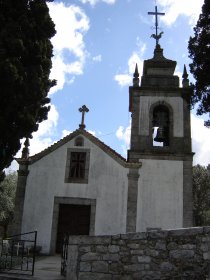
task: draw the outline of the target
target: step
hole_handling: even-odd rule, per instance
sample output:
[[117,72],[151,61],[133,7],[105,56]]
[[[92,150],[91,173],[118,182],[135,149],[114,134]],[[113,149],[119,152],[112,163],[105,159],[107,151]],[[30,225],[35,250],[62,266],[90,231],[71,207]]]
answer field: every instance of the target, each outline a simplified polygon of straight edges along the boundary
[[33,276],[25,275],[15,274],[11,274],[1,273],[0,276],[0,280],[35,280],[37,279]]

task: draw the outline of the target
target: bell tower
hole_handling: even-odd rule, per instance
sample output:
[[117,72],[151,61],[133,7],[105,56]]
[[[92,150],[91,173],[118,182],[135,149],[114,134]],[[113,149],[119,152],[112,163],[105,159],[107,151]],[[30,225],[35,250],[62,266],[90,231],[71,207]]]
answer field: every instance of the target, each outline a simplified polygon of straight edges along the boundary
[[[158,35],[156,26],[156,33],[151,36],[156,40],[156,44],[153,58],[144,61],[143,72],[140,83],[139,78],[139,74],[137,65],[134,73],[133,84],[129,89],[129,109],[132,118],[131,127],[131,135],[130,150],[128,150],[128,161],[133,162],[141,162],[142,166],[139,172],[136,214],[136,231],[143,231],[149,228],[176,228],[192,226],[192,164],[193,154],[191,148],[190,102],[190,92],[188,76],[185,65],[182,80],[182,86],[179,85],[179,77],[174,74],[176,62],[165,58],[161,47],[159,41],[163,32]],[[128,183],[128,193],[132,191]]]

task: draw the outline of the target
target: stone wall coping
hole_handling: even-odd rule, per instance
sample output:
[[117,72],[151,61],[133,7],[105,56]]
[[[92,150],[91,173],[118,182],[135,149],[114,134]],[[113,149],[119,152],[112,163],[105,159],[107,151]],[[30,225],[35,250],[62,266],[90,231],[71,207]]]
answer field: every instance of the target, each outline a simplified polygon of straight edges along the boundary
[[95,245],[99,244],[99,245],[103,243],[104,244],[110,244],[111,242],[111,236],[89,236],[79,235],[77,236],[70,236],[69,239],[69,245],[73,245],[88,244],[86,245],[90,244]]
[[193,236],[201,234],[206,234],[210,233],[210,226],[205,226],[207,227],[196,227],[186,228],[172,229],[162,230],[156,229],[152,230],[152,229],[146,232],[131,233],[121,234],[112,235],[96,236],[86,236],[82,235],[78,236],[70,236],[69,239],[69,245],[92,244],[112,244],[112,241],[123,240],[142,240],[148,238],[153,239],[157,239],[166,238],[171,236],[175,237],[186,236]]

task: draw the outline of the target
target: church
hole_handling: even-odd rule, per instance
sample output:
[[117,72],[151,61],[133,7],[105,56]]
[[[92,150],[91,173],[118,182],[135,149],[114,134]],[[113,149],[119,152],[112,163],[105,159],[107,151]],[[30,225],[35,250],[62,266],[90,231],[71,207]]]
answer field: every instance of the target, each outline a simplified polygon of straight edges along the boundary
[[132,232],[141,232],[157,228],[167,229],[187,227],[192,226],[192,163],[193,155],[191,145],[190,105],[190,93],[188,76],[185,66],[182,78],[182,86],[180,87],[179,77],[174,74],[176,65],[176,61],[165,58],[159,42],[161,35],[157,33],[157,25],[156,32],[153,36],[156,41],[153,57],[144,61],[142,78],[139,75],[137,64],[133,76],[133,85],[129,87],[129,110],[131,114],[131,131],[130,148],[127,152],[127,158],[124,158],[110,147],[91,134],[86,130],[84,116],[88,109],[84,104],[79,110],[82,114],[82,120],[79,128],[48,148],[33,156],[29,156],[29,143],[26,139],[21,158],[17,159],[19,166],[16,199],[14,228],[16,233],[22,233],[37,230],[38,234],[37,244],[41,246],[43,254],[53,254],[61,251],[64,235],[109,235]]

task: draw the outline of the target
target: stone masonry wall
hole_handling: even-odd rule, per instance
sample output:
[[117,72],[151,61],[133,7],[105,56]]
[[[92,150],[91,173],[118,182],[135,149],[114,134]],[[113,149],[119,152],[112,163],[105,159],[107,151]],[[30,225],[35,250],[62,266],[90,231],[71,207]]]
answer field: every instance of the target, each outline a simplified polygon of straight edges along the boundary
[[177,279],[202,280],[210,279],[210,227],[193,228],[173,230],[153,230],[141,233],[124,234],[113,236],[71,236],[69,240],[68,253],[67,280],[138,280],[161,279],[168,280]]

